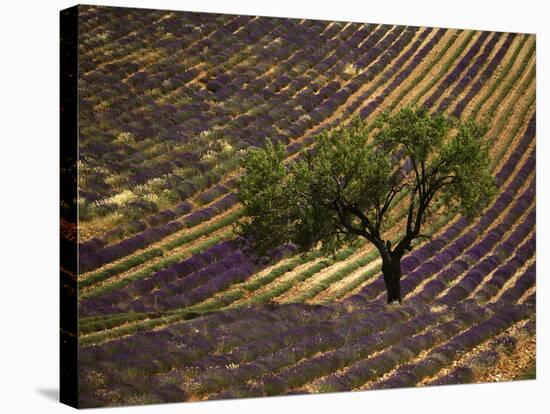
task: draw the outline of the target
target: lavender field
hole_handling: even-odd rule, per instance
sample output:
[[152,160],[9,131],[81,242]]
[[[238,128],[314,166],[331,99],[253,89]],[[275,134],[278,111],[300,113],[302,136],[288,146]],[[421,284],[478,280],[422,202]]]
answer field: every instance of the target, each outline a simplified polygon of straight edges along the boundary
[[[78,163],[79,253],[79,390],[81,407],[155,403],[513,380],[534,376],[536,286],[535,267],[535,144],[536,140],[535,35],[526,34],[86,6],[79,6],[79,159]],[[248,148],[262,146],[266,137],[285,145],[288,160],[298,159],[315,145],[315,136],[359,117],[370,123],[386,110],[391,113],[412,104],[457,117],[489,121],[490,167],[498,188],[494,201],[473,220],[441,211],[425,231],[432,237],[423,240],[402,260],[402,305],[386,305],[379,252],[368,242],[345,248],[332,257],[316,251],[300,256],[290,244],[257,261],[242,250],[234,229],[244,213],[236,193],[241,162]],[[397,197],[392,204],[393,221],[387,234],[397,239],[407,218],[403,199]]]

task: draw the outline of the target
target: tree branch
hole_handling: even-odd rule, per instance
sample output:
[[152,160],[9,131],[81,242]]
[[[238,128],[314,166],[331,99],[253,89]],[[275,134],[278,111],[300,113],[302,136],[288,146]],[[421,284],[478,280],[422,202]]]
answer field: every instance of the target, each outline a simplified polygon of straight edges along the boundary
[[374,237],[379,237],[367,216],[362,212],[360,208],[359,208],[354,204],[346,203],[345,209],[359,218],[363,227]]
[[414,221],[414,226],[412,225],[414,212],[416,188],[411,195],[411,202],[409,209],[407,220],[407,227],[406,234],[400,242],[396,246],[392,253],[397,256],[402,257],[405,251],[410,249],[410,244],[414,239],[423,237],[430,238],[429,236],[421,234],[420,233],[421,226],[423,221],[425,212],[436,193],[446,185],[449,185],[457,177],[453,175],[447,175],[436,180],[434,184],[429,186],[429,187],[425,193],[419,195],[419,204]]
[[[439,178],[435,181],[431,187],[430,191],[436,192],[440,189],[447,185],[449,185],[454,181],[452,180],[456,180],[457,176],[453,174],[451,174]],[[449,180],[450,181],[445,182],[448,178]]]
[[384,203],[381,208],[378,203],[375,211],[377,211],[375,227],[376,234],[380,234],[381,225],[383,220],[384,216],[388,210],[392,202],[395,197],[406,185],[405,183],[397,188],[393,187],[386,196]]

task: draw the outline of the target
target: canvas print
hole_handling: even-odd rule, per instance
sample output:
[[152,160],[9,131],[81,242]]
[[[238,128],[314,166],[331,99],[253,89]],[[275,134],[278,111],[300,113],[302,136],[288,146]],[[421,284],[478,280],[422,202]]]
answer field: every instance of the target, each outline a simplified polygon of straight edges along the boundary
[[536,40],[533,34],[112,7],[78,6],[61,12],[61,294],[61,399],[77,407],[96,407],[507,381],[536,378],[536,271],[535,246]]

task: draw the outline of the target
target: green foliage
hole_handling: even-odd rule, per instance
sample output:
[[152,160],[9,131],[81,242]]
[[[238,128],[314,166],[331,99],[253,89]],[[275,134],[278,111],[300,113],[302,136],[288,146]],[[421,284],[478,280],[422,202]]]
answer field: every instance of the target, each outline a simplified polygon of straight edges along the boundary
[[[291,231],[293,210],[291,203],[295,202],[293,192],[288,188],[289,176],[283,162],[285,151],[283,145],[274,145],[269,141],[265,148],[250,151],[244,163],[245,168],[249,171],[239,182],[239,190],[240,198],[244,203],[247,214],[253,217],[262,218],[251,222],[245,221],[242,225],[245,232],[256,236],[257,247],[260,252],[265,252],[276,245],[287,242]],[[274,240],[269,242],[269,234]]]
[[[394,115],[384,112],[373,125],[368,126],[357,118],[347,127],[340,127],[317,137],[315,148],[298,161],[284,163],[285,147],[268,141],[264,148],[250,150],[243,161],[244,173],[239,182],[239,196],[244,206],[246,219],[240,225],[240,232],[249,238],[259,253],[264,254],[274,247],[287,243],[294,243],[303,252],[320,248],[323,253],[334,253],[345,245],[354,245],[362,237],[373,243],[383,255],[400,257],[414,239],[421,236],[420,227],[432,213],[431,208],[436,195],[450,211],[457,211],[472,217],[488,204],[495,191],[494,181],[489,169],[489,150],[483,139],[488,129],[486,124],[449,118],[440,113],[431,114],[425,108],[405,107]],[[392,202],[404,196],[410,201],[407,210],[407,227],[401,242],[392,250],[390,241],[384,241],[383,232],[386,224],[391,221],[389,213]],[[369,132],[374,129],[374,142],[369,142]],[[404,164],[392,162],[404,158]]]
[[431,114],[423,107],[416,108],[410,107],[405,107],[393,116],[384,111],[375,123],[379,130],[375,138],[387,153],[394,153],[397,149],[404,148],[408,155],[415,161],[422,162],[426,162],[431,154],[438,148],[440,148],[450,129],[453,122],[442,113]]
[[312,250],[320,240],[325,251],[335,252],[345,244],[353,243],[357,238],[339,230],[341,215],[336,205],[343,200],[353,200],[365,210],[374,208],[374,200],[380,199],[385,192],[391,167],[389,158],[368,145],[365,125],[357,119],[350,128],[340,128],[331,134],[325,133],[318,136],[314,152],[307,154],[304,160],[283,165],[284,145],[274,145],[268,141],[265,148],[251,150],[244,162],[245,173],[239,183],[239,196],[245,207],[245,214],[253,219],[243,222],[242,232],[252,236],[259,251],[264,253],[276,245],[293,242],[303,251]]
[[416,108],[406,107],[391,117],[385,112],[377,122],[379,130],[376,136],[377,143],[391,154],[402,148],[413,165],[413,172],[419,174],[413,178],[420,181],[415,203],[420,206],[423,195],[429,203],[438,191],[445,205],[452,211],[457,211],[469,217],[476,215],[487,205],[495,192],[494,181],[489,169],[489,146],[482,140],[488,130],[488,125],[470,120],[464,121],[448,118],[442,113],[430,114],[424,107]]
[[483,208],[488,205],[496,190],[493,176],[489,173],[489,148],[481,140],[488,130],[487,124],[477,124],[473,120],[460,124],[457,134],[443,146],[439,155],[434,162],[441,165],[439,175],[443,177],[447,176],[452,177],[450,184],[442,188],[443,200],[449,209],[456,209],[468,217],[472,217],[480,213]]

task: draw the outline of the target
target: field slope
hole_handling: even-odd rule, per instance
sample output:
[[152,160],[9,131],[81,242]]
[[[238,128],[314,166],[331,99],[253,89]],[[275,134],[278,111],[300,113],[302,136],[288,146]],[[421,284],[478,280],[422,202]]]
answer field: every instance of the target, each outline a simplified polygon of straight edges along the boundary
[[[79,324],[80,404],[84,407],[480,382],[532,377],[535,360],[535,124],[535,40],[534,35],[416,27],[80,6],[79,83]],[[491,168],[499,189],[493,203],[474,220],[441,213],[426,228],[432,239],[419,243],[403,261],[403,306],[387,306],[378,253],[369,243],[342,250],[332,258],[313,252],[301,257],[289,246],[260,261],[253,260],[240,250],[233,229],[243,212],[235,193],[240,159],[248,147],[262,145],[266,136],[286,145],[288,160],[303,156],[319,133],[358,117],[371,121],[383,110],[395,111],[407,104],[417,104],[458,117],[489,121],[490,126]],[[404,200],[396,199],[392,205],[392,223],[386,234],[398,238],[405,220]]]

